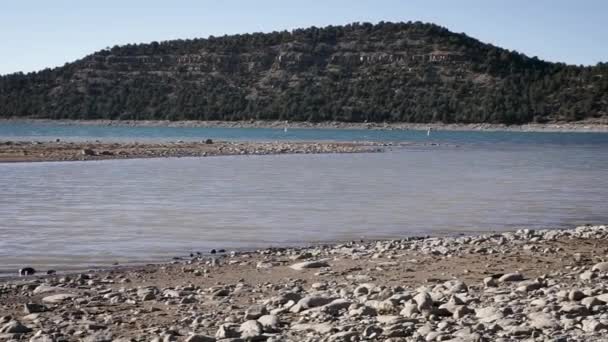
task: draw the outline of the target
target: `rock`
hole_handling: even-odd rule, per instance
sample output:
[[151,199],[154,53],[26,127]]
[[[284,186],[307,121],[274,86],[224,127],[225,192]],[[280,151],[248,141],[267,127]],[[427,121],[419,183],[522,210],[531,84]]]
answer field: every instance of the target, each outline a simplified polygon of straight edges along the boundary
[[207,336],[201,335],[192,335],[187,338],[186,338],[185,342],[215,342],[216,340],[215,338]]
[[607,329],[608,327],[597,320],[595,319],[587,319],[582,321],[582,330],[586,332],[596,332],[602,330]]
[[363,332],[363,336],[368,339],[376,339],[383,334],[383,329],[380,327],[372,325],[370,325],[365,328]]
[[265,306],[261,305],[252,305],[246,310],[245,315],[245,320],[255,320],[268,313],[268,312]]
[[591,309],[592,307],[604,304],[605,303],[599,300],[595,297],[586,297],[581,300],[581,305],[584,305],[587,309]]
[[420,313],[418,309],[418,305],[413,301],[408,301],[404,306],[404,308],[400,311],[400,315],[405,317],[408,318],[412,318],[416,316],[416,315]]
[[568,314],[576,316],[586,315],[589,313],[587,308],[585,306],[573,303],[567,302],[562,305],[559,311],[562,313]]
[[536,312],[528,314],[529,323],[532,327],[540,330],[547,329],[555,329],[559,327],[559,324],[553,318],[550,314],[542,312]]
[[21,276],[26,276],[33,275],[37,272],[36,271],[34,268],[30,267],[26,267],[19,269],[18,274]]
[[425,311],[429,311],[432,309],[433,301],[429,293],[427,292],[419,292],[413,299],[417,304],[417,308],[420,312]]
[[33,294],[41,294],[53,292],[65,291],[65,289],[58,287],[44,285],[40,285],[34,289]]
[[592,271],[596,271],[601,272],[603,273],[608,272],[608,262],[601,262],[596,264],[592,267]]
[[579,275],[579,279],[584,281],[588,281],[593,279],[597,277],[597,275],[595,272],[591,271],[584,271]]
[[586,297],[584,293],[581,291],[577,290],[573,290],[569,292],[568,296],[569,300],[574,301],[578,301]]
[[[342,331],[329,336],[328,341],[332,342],[333,341],[355,341],[355,338],[359,335],[356,331]],[[356,339],[357,342],[359,340],[357,339]]]
[[65,293],[63,294],[58,294],[45,297],[41,301],[48,304],[57,304],[61,303],[78,298],[79,296],[73,294]]
[[528,292],[537,290],[543,287],[543,284],[539,282],[535,281],[523,281],[520,286],[517,287],[516,291],[521,292]]
[[264,331],[267,332],[273,332],[277,331],[279,325],[279,321],[277,316],[275,315],[264,315],[260,317],[256,320],[262,325]]
[[481,308],[475,309],[475,315],[478,319],[479,317],[480,322],[486,323],[490,323],[495,321],[504,317],[504,315],[494,307],[485,307]]
[[291,330],[298,331],[314,331],[320,334],[327,334],[333,331],[334,330],[333,326],[329,323],[320,323],[316,324],[312,323],[299,323],[291,326]]
[[95,151],[91,149],[82,149],[81,152],[82,155],[89,156],[93,156],[95,155]]
[[487,287],[494,287],[498,286],[498,285],[495,278],[493,277],[487,277],[483,279],[484,285]]
[[327,304],[338,298],[329,297],[313,296],[307,296],[298,301],[298,303],[289,310],[294,313],[297,313],[304,310],[312,308],[321,306]]
[[510,282],[523,281],[524,279],[523,275],[519,273],[509,273],[501,276],[498,280],[499,283],[508,282]]
[[238,324],[230,323],[225,323],[221,325],[220,326],[215,335],[216,338],[219,339],[233,338],[237,338],[241,336],[240,330],[240,326]]
[[290,266],[288,266],[292,269],[297,270],[301,270],[313,268],[329,267],[330,265],[324,260],[320,260],[316,261],[307,261],[294,264]]
[[26,303],[28,304],[24,304],[24,312],[28,314],[44,312],[48,310],[47,309],[46,306],[40,304],[30,303]]
[[340,299],[336,299],[329,303],[324,305],[321,307],[323,311],[331,315],[338,315],[340,311],[349,308],[352,303],[352,302],[345,299],[344,299],[338,298]]
[[18,321],[16,320],[12,320],[6,324],[1,328],[0,329],[0,333],[11,334],[20,334],[29,333],[32,329],[29,328],[25,326]]
[[213,144],[213,140],[211,139],[206,139],[205,142],[205,144]]
[[255,339],[263,334],[263,326],[258,321],[254,320],[248,320],[241,324],[239,328],[240,336],[241,338],[249,340]]

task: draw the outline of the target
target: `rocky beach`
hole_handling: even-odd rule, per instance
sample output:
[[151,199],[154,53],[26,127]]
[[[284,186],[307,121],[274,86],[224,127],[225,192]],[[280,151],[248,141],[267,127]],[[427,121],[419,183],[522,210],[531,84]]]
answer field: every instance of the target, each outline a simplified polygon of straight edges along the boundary
[[364,143],[334,142],[215,142],[210,139],[197,142],[186,142],[182,141],[149,143],[143,142],[103,142],[99,141],[83,142],[69,142],[57,141],[53,142],[41,141],[0,141],[0,162],[66,161],[117,159],[180,157],[204,157],[226,155],[253,155],[288,154],[348,153],[380,152],[386,144],[366,142]]
[[275,248],[239,253],[220,249],[196,252],[163,264],[66,274],[41,275],[49,270],[39,270],[37,275],[0,279],[0,340],[21,341],[390,341],[603,341],[608,327],[608,263],[606,258],[608,235],[607,226],[582,226],[565,230],[521,230],[472,236],[412,237],[393,240],[344,242],[339,244],[296,248]]

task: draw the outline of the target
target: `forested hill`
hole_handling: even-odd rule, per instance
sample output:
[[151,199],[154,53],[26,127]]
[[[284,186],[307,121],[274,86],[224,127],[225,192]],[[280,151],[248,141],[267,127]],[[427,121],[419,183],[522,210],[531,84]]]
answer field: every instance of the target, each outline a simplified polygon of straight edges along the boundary
[[13,74],[0,77],[0,117],[71,119],[249,120],[254,119],[305,121],[435,122],[464,123],[480,122],[513,124],[530,122],[569,121],[598,117],[608,117],[608,64],[586,67],[547,62],[490,45],[432,24],[410,23],[355,24],[269,33],[260,33],[122,46],[100,51],[62,67],[26,74]]

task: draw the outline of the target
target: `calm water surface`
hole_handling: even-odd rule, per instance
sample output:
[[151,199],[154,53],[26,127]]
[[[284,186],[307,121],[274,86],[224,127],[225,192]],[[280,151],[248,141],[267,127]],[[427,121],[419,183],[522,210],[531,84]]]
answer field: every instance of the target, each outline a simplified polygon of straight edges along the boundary
[[[435,141],[457,143],[453,144],[401,148],[377,154],[252,156],[0,164],[0,270],[7,272],[26,265],[42,268],[70,269],[121,263],[139,263],[166,260],[173,256],[217,248],[235,249],[365,238],[388,238],[409,235],[514,229],[518,227],[558,228],[579,224],[608,222],[608,135],[592,134],[437,132],[432,134]],[[378,135],[374,140],[404,141],[428,138],[418,132],[339,131],[342,136],[356,137],[368,134]],[[326,130],[310,130],[303,133],[321,140],[328,139]],[[263,132],[255,132],[262,139],[273,139]],[[8,137],[0,130],[0,139]]]

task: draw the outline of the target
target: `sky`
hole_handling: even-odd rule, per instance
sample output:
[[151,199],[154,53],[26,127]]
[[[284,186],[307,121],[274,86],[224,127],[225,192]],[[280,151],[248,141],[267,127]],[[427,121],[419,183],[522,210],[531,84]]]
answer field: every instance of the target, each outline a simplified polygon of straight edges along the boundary
[[104,48],[123,44],[214,36],[228,34],[288,30],[313,26],[341,25],[354,22],[411,21],[433,22],[456,32],[463,32],[482,41],[550,61],[589,65],[608,61],[608,1],[602,0],[433,0],[302,0],[298,1],[280,0],[181,0],[106,0],[102,1],[54,0],[4,1],[0,9],[0,74],[34,71],[62,65]]

